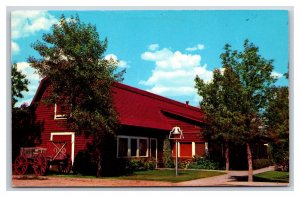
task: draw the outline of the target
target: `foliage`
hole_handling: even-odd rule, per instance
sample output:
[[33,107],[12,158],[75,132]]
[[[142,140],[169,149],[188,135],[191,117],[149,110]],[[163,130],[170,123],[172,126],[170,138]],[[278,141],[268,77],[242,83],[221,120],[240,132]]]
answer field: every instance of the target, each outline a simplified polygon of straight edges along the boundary
[[17,98],[23,98],[22,90],[23,91],[28,91],[28,87],[29,83],[28,79],[26,79],[26,75],[22,74],[22,72],[17,70],[17,64],[13,64],[12,67],[11,79],[12,87],[12,106],[13,108],[16,102],[17,102]]
[[154,160],[150,160],[147,158],[137,158],[133,159],[123,158],[118,158],[112,163],[110,163],[111,168],[114,171],[106,175],[109,176],[117,176],[128,175],[133,173],[137,171],[139,171],[152,170],[156,168],[156,163]]
[[156,162],[152,160],[144,159],[131,159],[127,161],[127,167],[126,165],[127,172],[141,171],[150,170],[154,170],[156,166]]
[[167,168],[173,168],[175,166],[174,163],[173,159],[172,158],[172,152],[171,147],[170,140],[166,137],[164,141],[163,148],[163,159],[164,167]]
[[51,103],[55,103],[59,102],[66,106],[70,106],[70,114],[68,121],[70,129],[93,136],[93,143],[96,148],[95,153],[97,156],[97,176],[101,176],[102,172],[102,165],[103,135],[106,133],[114,133],[117,128],[118,122],[117,114],[113,108],[111,86],[116,81],[120,81],[125,70],[117,72],[117,62],[112,60],[104,60],[103,55],[107,47],[107,39],[101,42],[95,26],[81,22],[78,16],[67,19],[62,15],[58,24],[53,25],[51,33],[44,34],[41,41],[36,41],[32,46],[39,54],[41,58],[29,57],[28,60],[32,67],[36,69],[40,76],[47,77],[51,84],[53,93],[47,98],[47,102]]
[[281,141],[273,142],[268,146],[270,146],[271,158],[272,160],[276,165],[277,170],[288,171],[289,171],[289,145],[288,140],[283,140]]
[[79,151],[74,160],[73,168],[73,172],[76,174],[87,175],[94,175],[96,171],[96,163],[92,161],[91,153],[87,150],[82,150],[80,151]]
[[223,66],[222,69],[215,69],[213,72],[213,81],[210,83],[204,83],[204,81],[197,76],[195,80],[199,95],[203,97],[201,104],[201,108],[205,111],[207,120],[209,124],[205,132],[205,136],[210,140],[218,140],[226,145],[226,169],[229,170],[229,144],[233,142],[237,143],[240,139],[239,133],[243,132],[243,127],[244,117],[240,110],[242,86],[237,75],[234,71],[231,65],[236,64],[236,59],[229,57],[232,55],[236,55],[238,52],[231,52],[229,45],[225,45],[226,52],[223,54],[221,56]]
[[41,130],[43,126],[41,122],[36,123],[36,125],[33,124],[34,120],[33,114],[30,107],[29,107],[25,104],[24,104],[19,107],[16,107],[12,109],[12,159],[13,163],[15,159],[20,153],[20,147],[33,147],[37,144],[39,143]]
[[273,164],[272,163],[269,159],[254,159],[253,162],[253,169],[259,169],[263,168],[268,167]]
[[269,101],[269,105],[266,111],[266,118],[268,122],[268,130],[270,135],[273,140],[269,145],[270,149],[270,154],[272,159],[277,166],[283,166],[287,171],[289,163],[289,96],[288,87],[277,87],[272,89],[272,93],[273,97],[271,97]]
[[204,157],[195,156],[194,155],[193,160],[188,166],[189,169],[205,169],[214,170],[219,169],[219,164],[215,162]]
[[195,80],[199,95],[203,97],[201,107],[207,114],[210,132],[209,135],[216,138],[219,137],[226,142],[234,141],[240,143],[246,144],[249,170],[249,180],[252,181],[252,166],[251,143],[267,136],[264,119],[264,111],[266,110],[270,96],[270,90],[273,84],[277,80],[271,76],[273,68],[273,60],[267,60],[259,55],[259,48],[246,39],[243,46],[243,51],[232,50],[230,45],[226,44],[224,48],[225,52],[221,54],[223,74],[219,69],[214,71],[213,80],[211,83],[206,83],[197,76]]
[[263,119],[264,119],[263,113],[268,105],[268,99],[271,97],[270,90],[276,79],[272,76],[273,66],[273,60],[267,60],[259,55],[259,48],[257,47],[246,39],[244,43],[244,50],[240,52],[234,50],[233,52],[230,45],[225,45],[225,52],[221,54],[223,66],[227,71],[227,67],[232,69],[232,71],[236,77],[239,84],[240,88],[233,90],[238,98],[238,102],[235,102],[235,108],[239,113],[241,122],[239,123],[234,121],[231,123],[238,125],[242,122],[242,128],[238,134],[241,143],[255,141],[262,136],[266,136],[265,130],[263,128],[264,123]]

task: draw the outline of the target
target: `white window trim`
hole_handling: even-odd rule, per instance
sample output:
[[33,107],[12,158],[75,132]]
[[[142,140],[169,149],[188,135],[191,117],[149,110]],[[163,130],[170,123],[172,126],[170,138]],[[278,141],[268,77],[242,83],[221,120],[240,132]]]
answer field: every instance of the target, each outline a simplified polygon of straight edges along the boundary
[[[149,157],[149,138],[146,137],[134,136],[119,135],[118,137],[117,135],[117,158],[145,158]],[[119,156],[119,139],[122,138],[126,138],[127,140],[128,145],[127,156]],[[146,156],[140,156],[139,153],[140,155],[139,146],[139,140],[141,139],[145,139],[147,143],[147,147]],[[136,156],[131,156],[131,139],[137,139],[137,151]]]
[[151,141],[154,140],[156,144],[155,155],[156,153],[155,157],[156,167],[157,168],[158,154],[158,149],[157,151],[158,143],[157,138],[150,138],[150,146],[149,151],[150,155],[149,153],[151,159],[152,156],[151,153],[152,146],[151,148]]
[[57,120],[67,119],[67,115],[65,114],[57,114],[57,105],[55,102],[54,109],[54,119]]
[[196,154],[196,149],[195,142],[192,142],[192,156],[193,158]]
[[208,147],[208,142],[205,142],[205,155],[207,155],[209,150]]
[[180,155],[180,142],[178,142],[178,157],[182,157]]
[[70,135],[71,137],[71,156],[72,166],[74,162],[74,158],[75,142],[75,132],[51,132],[50,137],[50,141],[54,140],[53,139],[53,136],[56,135]]

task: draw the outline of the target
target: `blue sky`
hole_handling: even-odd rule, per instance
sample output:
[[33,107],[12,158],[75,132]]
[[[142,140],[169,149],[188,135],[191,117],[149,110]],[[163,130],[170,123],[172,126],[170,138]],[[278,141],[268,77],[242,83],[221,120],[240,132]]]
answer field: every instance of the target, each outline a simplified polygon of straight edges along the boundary
[[78,11],[25,11],[12,11],[11,23],[12,63],[17,63],[19,69],[23,71],[31,81],[28,93],[24,93],[24,98],[18,102],[30,102],[34,95],[40,79],[26,62],[29,55],[37,56],[37,54],[30,46],[35,40],[41,40],[42,34],[49,31],[52,24],[56,23],[62,13],[67,17],[78,14],[82,21],[96,25],[101,39],[108,38],[108,47],[104,57],[112,57],[120,61],[119,67],[127,70],[124,83],[151,92],[182,102],[189,100],[191,105],[197,106],[200,99],[194,88],[194,78],[197,74],[206,81],[212,80],[212,69],[221,68],[220,56],[226,43],[232,44],[233,49],[241,50],[245,39],[247,38],[259,47],[261,55],[265,58],[274,60],[274,75],[278,77],[277,85],[288,85],[288,81],[281,75],[287,71],[288,59],[288,33],[288,12],[283,10],[201,10],[169,11],[165,10],[155,11]]

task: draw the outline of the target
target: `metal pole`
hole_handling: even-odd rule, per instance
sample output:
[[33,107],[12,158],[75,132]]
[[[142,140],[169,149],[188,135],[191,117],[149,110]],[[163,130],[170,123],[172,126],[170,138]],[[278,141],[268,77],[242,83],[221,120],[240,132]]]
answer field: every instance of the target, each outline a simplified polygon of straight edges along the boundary
[[178,143],[176,139],[176,176],[178,176]]

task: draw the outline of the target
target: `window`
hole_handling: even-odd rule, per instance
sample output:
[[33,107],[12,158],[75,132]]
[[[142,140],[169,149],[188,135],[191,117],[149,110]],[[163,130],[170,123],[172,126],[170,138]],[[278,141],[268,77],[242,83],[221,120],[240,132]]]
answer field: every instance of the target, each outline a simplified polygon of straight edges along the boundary
[[139,156],[147,156],[147,152],[148,146],[147,148],[148,142],[147,144],[148,140],[146,139],[139,139]]
[[137,150],[138,152],[137,145],[137,139],[131,139],[131,144],[130,148],[131,152],[130,150],[131,154],[132,158],[133,157],[137,156]]
[[118,145],[119,149],[118,152],[118,156],[121,157],[126,157],[128,152],[128,139],[126,138],[119,138]]
[[143,137],[127,136],[118,136],[117,139],[117,157],[148,157],[148,138]]
[[68,116],[70,109],[70,108],[65,105],[59,104],[60,103],[56,104],[55,103],[54,114],[54,119],[66,119]]

